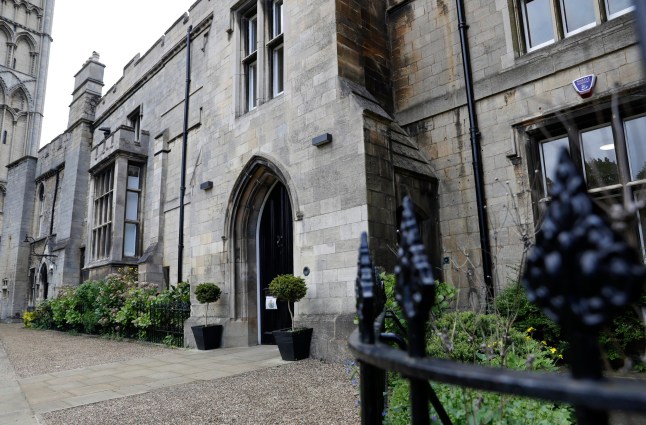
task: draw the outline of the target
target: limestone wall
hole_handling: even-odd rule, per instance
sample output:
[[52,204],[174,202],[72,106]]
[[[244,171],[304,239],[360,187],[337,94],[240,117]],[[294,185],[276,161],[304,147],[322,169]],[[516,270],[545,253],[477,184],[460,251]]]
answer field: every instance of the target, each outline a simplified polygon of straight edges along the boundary
[[[145,161],[143,252],[146,256],[139,268],[145,279],[161,279],[164,267],[169,268],[170,284],[177,282],[178,226],[186,58],[185,37],[189,24],[193,29],[186,177],[183,278],[193,284],[208,281],[223,283],[223,298],[208,310],[225,323],[225,345],[254,343],[256,272],[255,256],[235,235],[251,233],[250,240],[255,238],[255,225],[235,219],[235,213],[249,207],[251,215],[259,213],[263,199],[248,207],[235,201],[253,189],[256,182],[240,184],[252,163],[263,164],[288,187],[294,221],[294,273],[302,276],[304,267],[309,268],[307,297],[295,306],[301,324],[316,324],[314,354],[323,358],[347,337],[348,329],[339,323],[351,323],[354,310],[354,283],[360,232],[368,229],[368,220],[363,133],[363,108],[349,92],[342,93],[339,85],[334,1],[308,1],[284,8],[285,92],[274,98],[263,94],[256,109],[243,113],[240,78],[239,25],[233,22],[228,7],[203,0],[194,4],[187,21],[179,19],[153,48],[126,67],[124,77],[98,102],[96,127],[115,129],[127,123],[128,114],[141,107],[141,128],[150,135]],[[318,147],[312,144],[313,137],[331,133],[332,142]],[[262,92],[269,93],[268,69],[263,69],[259,85]],[[195,302],[192,314],[196,321],[203,315],[202,307]],[[104,134],[96,130],[93,145],[101,145]],[[211,181],[213,188],[201,189],[200,184]]]
[[[488,213],[497,286],[503,286],[514,280],[522,258],[524,235],[532,239],[537,218],[534,214],[538,207],[531,195],[531,178],[537,165],[527,159],[534,148],[528,138],[518,131],[520,127],[561,111],[593,105],[613,93],[640,85],[643,79],[631,13],[525,55],[519,45],[513,5],[505,1],[486,2],[465,2],[480,132]],[[396,119],[414,136],[438,173],[442,246],[442,257],[449,262],[444,267],[445,278],[460,287],[463,305],[482,306],[481,259],[469,132],[470,125],[467,114],[455,2],[418,0],[405,4],[388,15],[393,37],[393,70]],[[572,79],[594,73],[597,77],[597,86],[591,100],[581,99],[572,88]]]

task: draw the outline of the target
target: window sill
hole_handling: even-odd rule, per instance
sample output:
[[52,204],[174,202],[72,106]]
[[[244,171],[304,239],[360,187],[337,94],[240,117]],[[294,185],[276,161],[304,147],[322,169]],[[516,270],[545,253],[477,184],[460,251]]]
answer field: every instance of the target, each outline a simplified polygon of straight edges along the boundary
[[286,90],[284,90],[277,95],[263,101],[260,101],[254,109],[247,111],[241,112],[236,115],[236,119],[242,119],[248,117],[252,117],[259,113],[263,113],[265,105],[271,105],[272,108],[276,108],[283,103],[283,99],[285,99],[285,94]]
[[535,65],[537,63],[556,56],[559,60],[554,60],[555,66],[555,71],[568,68],[580,63],[582,54],[586,55],[587,60],[593,59],[637,43],[636,32],[634,28],[635,22],[634,13],[627,13],[595,27],[578,32],[558,41],[550,43],[543,47],[538,47],[524,54],[517,56],[510,70],[516,68]]
[[280,33],[268,42],[267,41],[266,47],[269,48],[274,48],[274,47],[283,43],[283,33]]

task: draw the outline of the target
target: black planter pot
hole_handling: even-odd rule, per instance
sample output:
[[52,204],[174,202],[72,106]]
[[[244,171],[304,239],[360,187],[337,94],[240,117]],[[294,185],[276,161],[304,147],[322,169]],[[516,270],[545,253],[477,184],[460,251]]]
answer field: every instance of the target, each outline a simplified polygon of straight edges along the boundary
[[223,329],[223,325],[209,325],[207,326],[201,325],[191,327],[195,339],[196,345],[199,350],[207,350],[219,348],[220,349]]
[[310,354],[310,346],[313,330],[313,328],[302,328],[294,331],[288,330],[283,330],[273,331],[274,338],[279,349],[282,359],[288,361],[294,361],[308,358]]

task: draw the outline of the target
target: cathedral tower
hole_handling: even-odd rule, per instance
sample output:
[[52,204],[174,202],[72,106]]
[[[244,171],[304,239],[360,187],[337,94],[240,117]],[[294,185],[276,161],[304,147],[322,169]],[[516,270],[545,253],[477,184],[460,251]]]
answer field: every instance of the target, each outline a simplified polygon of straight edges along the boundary
[[0,301],[0,318],[12,317],[26,307],[20,300],[24,300],[29,283],[27,268],[31,245],[22,241],[31,230],[35,193],[35,177],[37,157],[40,140],[50,47],[54,0],[13,0],[0,2]]

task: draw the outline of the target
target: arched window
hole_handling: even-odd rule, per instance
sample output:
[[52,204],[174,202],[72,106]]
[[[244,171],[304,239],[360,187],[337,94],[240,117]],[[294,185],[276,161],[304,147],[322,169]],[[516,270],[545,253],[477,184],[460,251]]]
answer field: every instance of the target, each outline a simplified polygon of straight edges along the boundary
[[9,31],[4,28],[6,27],[0,27],[0,64],[7,66],[8,54],[9,51],[8,46],[11,41],[11,36]]
[[4,206],[6,194],[6,190],[4,186],[0,185],[0,213],[3,213],[4,211]]
[[13,68],[20,72],[27,74],[33,74],[33,61],[35,50],[33,44],[29,38],[25,36],[23,36],[16,41],[16,45],[14,53],[14,57]]
[[26,97],[24,92],[22,89],[18,89],[11,95],[10,106],[17,111],[22,111],[27,109],[26,106]]
[[38,209],[37,230],[36,235],[41,237],[41,232],[43,227],[43,223],[45,204],[45,192],[44,183],[40,183],[38,191]]

